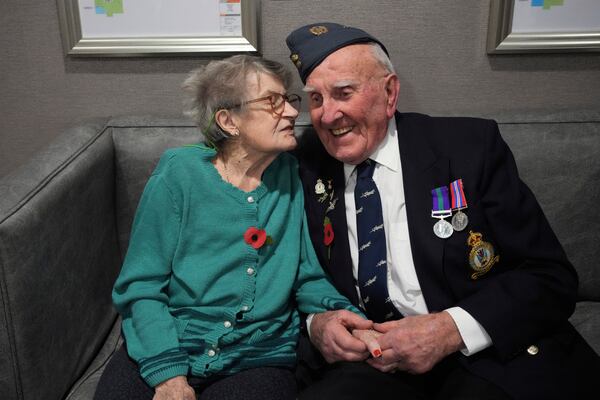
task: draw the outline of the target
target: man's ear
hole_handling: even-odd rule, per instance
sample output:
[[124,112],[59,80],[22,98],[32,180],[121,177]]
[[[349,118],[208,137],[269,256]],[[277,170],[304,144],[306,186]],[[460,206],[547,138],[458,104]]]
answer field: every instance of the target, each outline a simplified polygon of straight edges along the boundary
[[397,102],[399,97],[400,89],[400,84],[398,76],[393,73],[388,75],[385,79],[385,89],[387,97],[386,112],[388,118],[392,118],[394,116],[397,106]]
[[219,109],[215,114],[215,122],[223,131],[228,133],[231,136],[236,136],[239,134],[239,130],[237,126],[234,121],[232,113],[228,110],[224,109]]

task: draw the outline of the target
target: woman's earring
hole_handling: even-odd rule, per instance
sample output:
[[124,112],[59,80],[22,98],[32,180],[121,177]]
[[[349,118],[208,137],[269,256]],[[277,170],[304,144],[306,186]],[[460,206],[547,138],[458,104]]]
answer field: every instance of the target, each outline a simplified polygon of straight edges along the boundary
[[237,128],[235,128],[233,132],[230,134],[233,136],[239,136],[239,129]]

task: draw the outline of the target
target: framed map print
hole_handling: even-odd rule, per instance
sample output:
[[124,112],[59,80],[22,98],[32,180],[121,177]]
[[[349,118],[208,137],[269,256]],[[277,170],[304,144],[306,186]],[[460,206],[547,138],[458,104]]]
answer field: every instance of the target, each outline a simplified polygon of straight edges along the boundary
[[600,51],[600,0],[490,0],[490,16],[488,29],[487,54],[577,51],[581,52],[592,51]]
[[178,55],[206,53],[212,54],[245,53],[258,53],[258,32],[259,0],[57,0],[64,49],[66,54],[77,56],[145,56],[174,54]]

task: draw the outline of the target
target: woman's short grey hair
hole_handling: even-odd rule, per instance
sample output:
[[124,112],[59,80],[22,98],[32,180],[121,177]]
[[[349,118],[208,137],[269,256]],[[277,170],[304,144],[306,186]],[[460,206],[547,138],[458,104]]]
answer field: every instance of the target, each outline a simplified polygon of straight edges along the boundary
[[248,79],[258,73],[263,73],[271,75],[279,80],[287,90],[291,86],[292,76],[289,70],[278,62],[254,56],[242,55],[235,55],[225,59],[212,61],[206,65],[192,71],[182,86],[188,97],[185,102],[184,113],[192,119],[205,135],[206,141],[218,148],[222,141],[231,136],[223,130],[214,122],[215,114],[218,110],[234,108],[244,101],[249,100],[247,96],[248,86]]
[[380,45],[374,42],[369,42],[372,52],[372,53],[375,58],[384,69],[389,73],[395,73],[394,67],[391,61],[388,56],[381,47]]

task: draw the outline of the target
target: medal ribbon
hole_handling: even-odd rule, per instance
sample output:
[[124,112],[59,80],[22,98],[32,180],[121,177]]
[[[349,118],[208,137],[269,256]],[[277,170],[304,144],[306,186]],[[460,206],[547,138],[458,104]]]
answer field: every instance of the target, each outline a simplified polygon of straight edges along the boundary
[[431,190],[432,198],[432,215],[438,215],[438,216],[451,214],[451,210],[450,205],[448,189],[445,185]]
[[454,181],[450,184],[452,203],[452,209],[462,209],[467,207],[467,202],[464,193],[462,178]]

